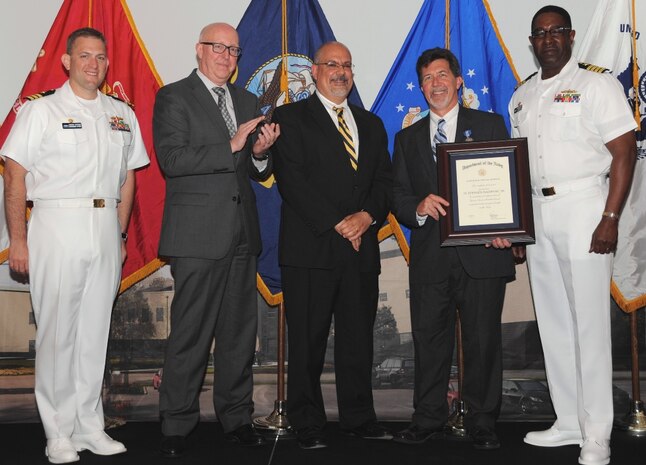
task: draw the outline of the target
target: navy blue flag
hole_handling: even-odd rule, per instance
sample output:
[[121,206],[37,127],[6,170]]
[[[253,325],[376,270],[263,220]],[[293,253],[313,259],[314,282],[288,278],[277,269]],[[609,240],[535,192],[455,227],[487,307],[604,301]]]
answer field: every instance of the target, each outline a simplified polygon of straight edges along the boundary
[[[283,15],[281,0],[252,0],[237,28],[243,53],[239,62],[237,75],[233,78],[237,85],[244,87],[260,99],[262,111],[270,118],[274,108],[285,103],[287,97],[290,102],[306,99],[314,93],[315,87],[311,73],[313,54],[323,43],[336,40],[317,0],[287,0],[286,14],[287,44],[287,62],[288,96],[281,90],[280,79],[283,63],[282,57]],[[260,276],[259,289],[270,305],[280,303],[280,296],[275,295],[281,291],[280,270],[278,264],[278,241],[281,200],[273,175],[269,180],[262,183],[253,183],[260,221],[263,249],[258,261],[258,272]],[[355,86],[348,99],[351,103],[363,107]]]
[[[428,105],[420,89],[416,72],[416,61],[424,50],[435,47],[449,48],[457,57],[461,65],[464,84],[461,90],[462,103],[465,107],[498,113],[503,116],[509,128],[507,106],[518,80],[505,47],[498,33],[486,0],[452,0],[449,7],[450,29],[450,41],[446,44],[445,29],[447,12],[445,0],[425,0],[417,17],[371,109],[383,120],[389,137],[391,154],[395,133],[429,114]],[[389,221],[396,232],[400,227],[391,215]],[[410,232],[401,227],[408,242]],[[403,250],[407,252],[408,246],[400,242]]]

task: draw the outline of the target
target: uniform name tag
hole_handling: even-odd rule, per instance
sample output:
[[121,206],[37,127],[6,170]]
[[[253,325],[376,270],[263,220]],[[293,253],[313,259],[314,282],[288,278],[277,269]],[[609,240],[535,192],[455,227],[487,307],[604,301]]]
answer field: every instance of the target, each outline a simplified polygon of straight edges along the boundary
[[62,123],[62,128],[65,129],[82,129],[82,123],[80,122],[69,122],[67,123]]

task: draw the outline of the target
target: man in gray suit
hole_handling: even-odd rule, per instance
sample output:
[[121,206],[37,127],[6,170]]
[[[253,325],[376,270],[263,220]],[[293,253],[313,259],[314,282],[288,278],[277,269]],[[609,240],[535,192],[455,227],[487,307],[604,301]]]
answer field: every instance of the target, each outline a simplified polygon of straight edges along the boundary
[[216,412],[228,439],[251,447],[265,443],[251,425],[253,383],[252,367],[257,325],[257,307],[255,287],[256,262],[261,246],[255,198],[249,179],[262,180],[270,176],[272,163],[268,150],[279,135],[278,124],[260,125],[265,117],[259,116],[258,103],[255,95],[228,83],[242,52],[236,30],[228,24],[214,23],[202,29],[196,48],[199,67],[186,78],[162,88],[157,94],[153,125],[155,146],[159,163],[166,177],[166,196],[159,250],[160,255],[169,258],[176,287],[171,312],[171,332],[168,342],[160,395],[160,413],[162,424],[162,454],[169,457],[180,457],[186,449],[186,437],[199,421],[199,395],[212,341],[215,336],[213,398]]

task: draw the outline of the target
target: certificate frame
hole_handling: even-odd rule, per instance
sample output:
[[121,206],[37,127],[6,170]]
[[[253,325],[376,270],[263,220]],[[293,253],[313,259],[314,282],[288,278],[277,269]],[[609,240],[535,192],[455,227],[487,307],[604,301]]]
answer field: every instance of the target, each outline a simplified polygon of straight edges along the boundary
[[527,138],[516,139],[438,144],[437,151],[439,195],[450,203],[446,216],[440,217],[440,243],[442,247],[451,246],[485,244],[498,237],[507,239],[513,243],[534,243],[535,239],[529,170]]

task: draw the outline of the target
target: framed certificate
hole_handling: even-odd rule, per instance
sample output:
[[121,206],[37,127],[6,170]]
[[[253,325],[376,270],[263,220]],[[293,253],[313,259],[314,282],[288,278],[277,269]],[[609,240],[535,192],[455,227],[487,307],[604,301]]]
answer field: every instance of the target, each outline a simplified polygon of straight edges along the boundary
[[514,243],[533,243],[535,239],[529,173],[527,138],[514,139],[491,141],[438,144],[437,151],[439,194],[450,203],[446,217],[440,217],[440,232],[441,246],[451,246],[481,244],[487,243],[497,237],[505,238]]

